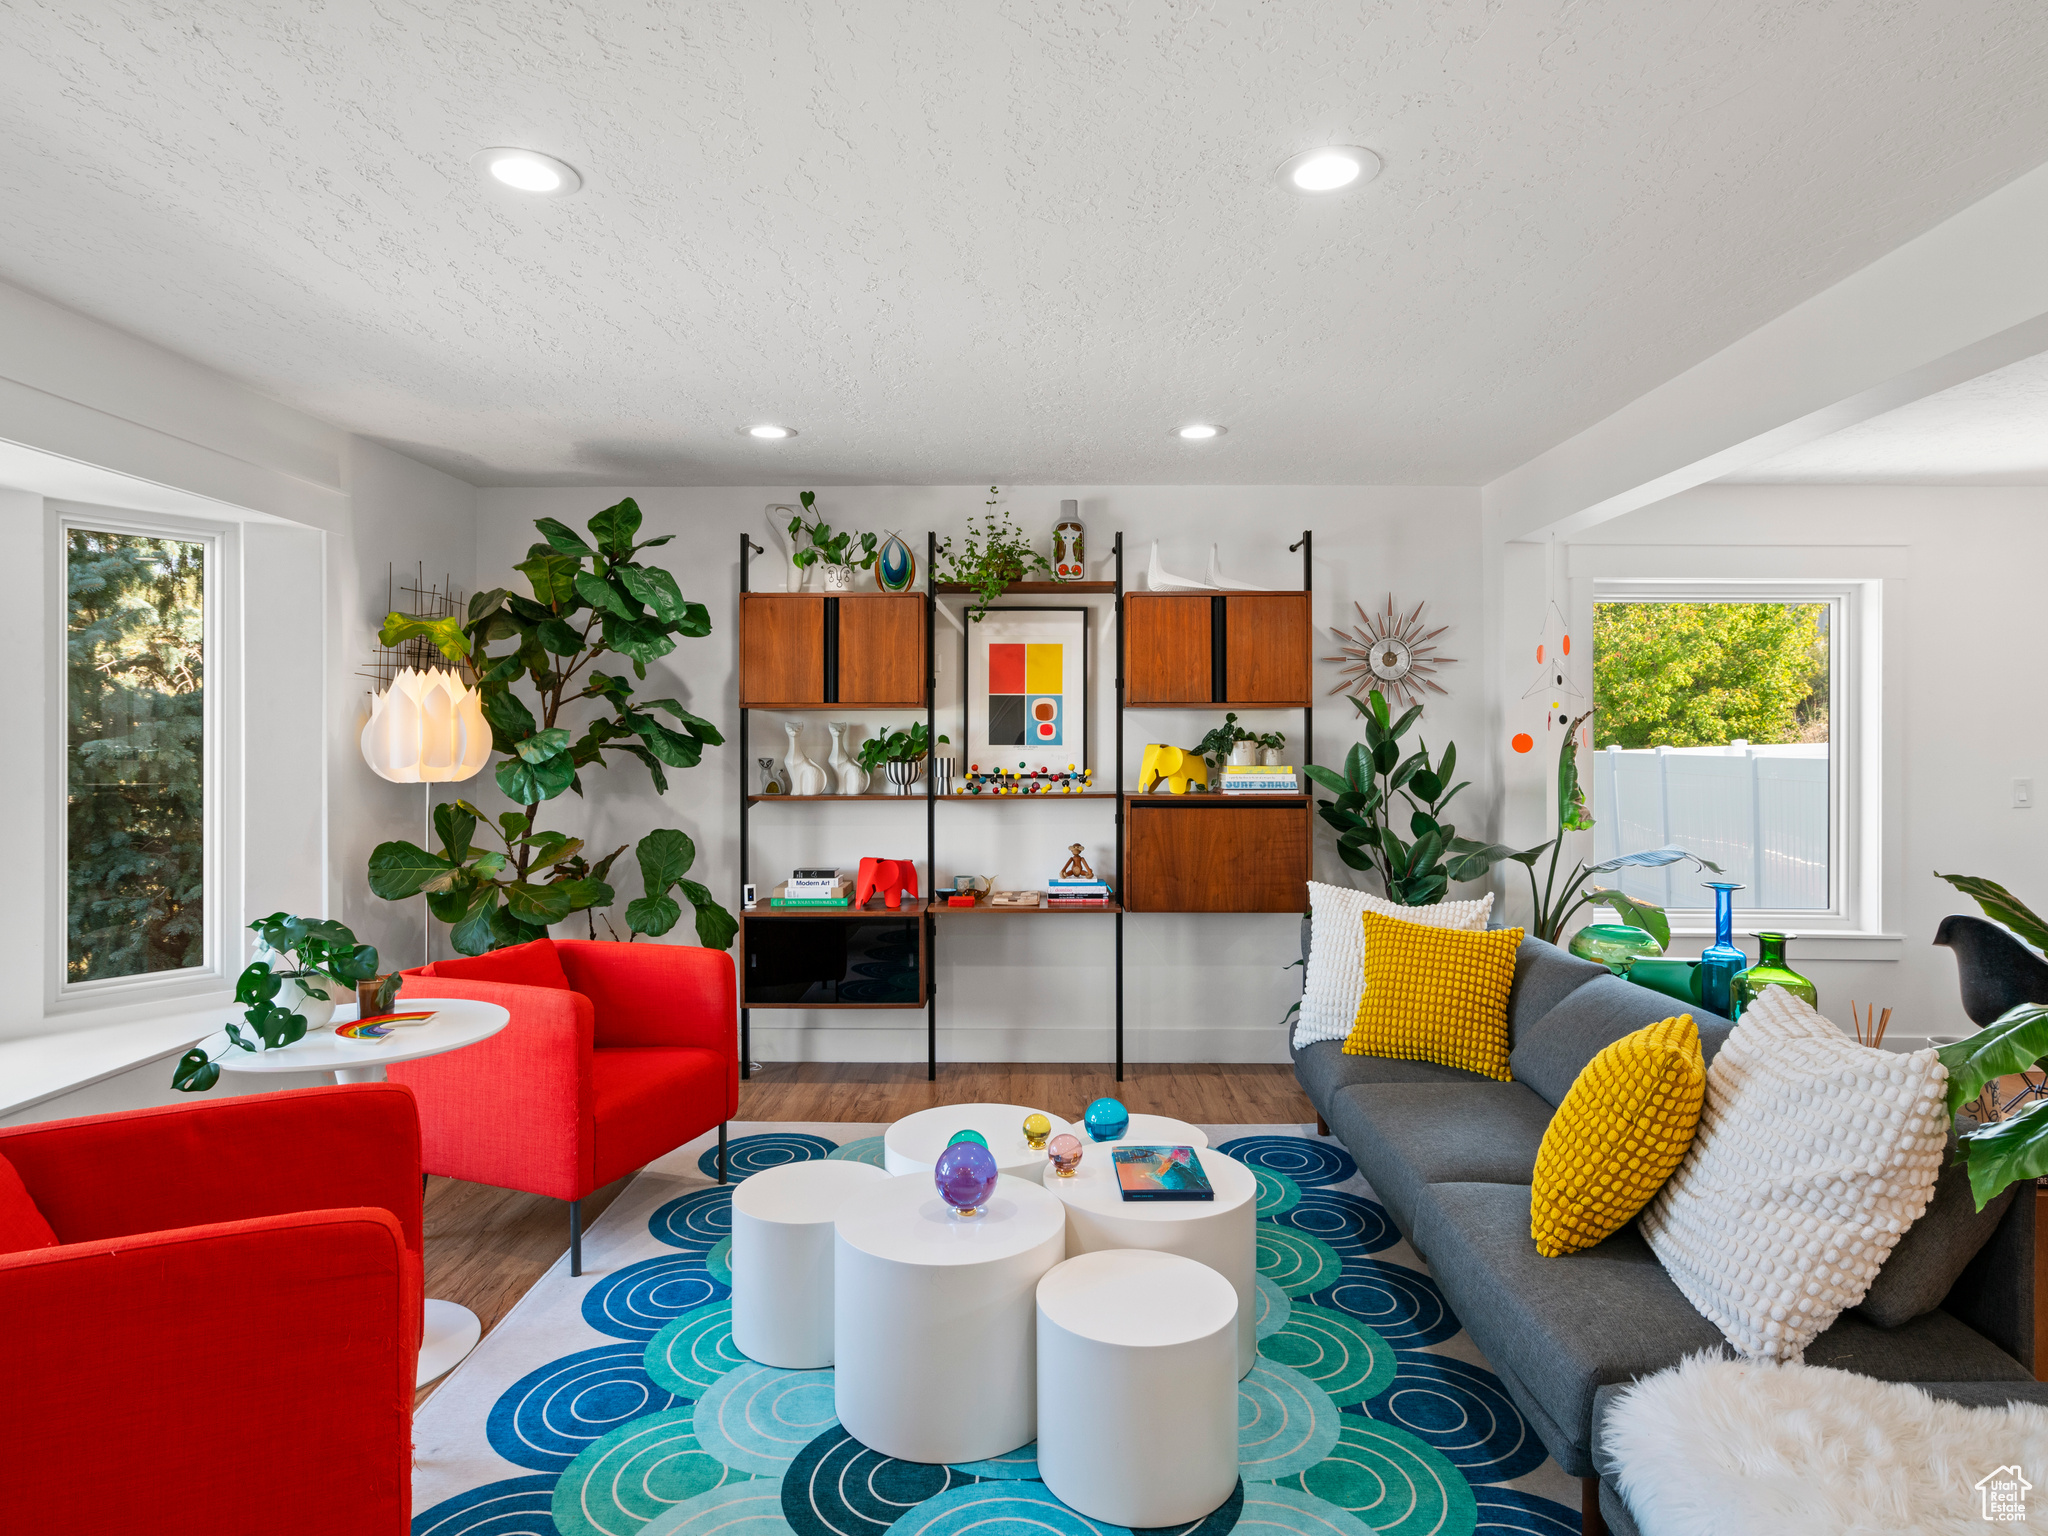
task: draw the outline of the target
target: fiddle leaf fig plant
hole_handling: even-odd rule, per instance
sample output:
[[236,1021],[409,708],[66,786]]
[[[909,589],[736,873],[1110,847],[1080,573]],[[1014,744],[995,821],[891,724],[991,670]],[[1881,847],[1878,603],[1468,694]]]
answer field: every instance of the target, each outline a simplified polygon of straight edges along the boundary
[[[428,621],[391,613],[380,634],[386,646],[414,636],[428,637],[476,690],[498,754],[495,783],[518,808],[492,817],[465,799],[435,807],[436,853],[399,839],[379,845],[368,860],[370,889],[388,901],[423,896],[460,954],[473,955],[535,939],[579,911],[595,938],[595,912],[616,900],[608,877],[624,846],[591,863],[580,839],[539,825],[545,806],[570,790],[583,794],[582,774],[621,752],[645,766],[658,792],[667,793],[669,770],[696,767],[706,747],[724,743],[719,730],[672,698],[640,699],[626,676],[597,668],[600,657],[617,656],[643,682],[649,664],[673,652],[679,639],[705,637],[711,628],[705,605],[685,599],[672,573],[636,558],[670,539],[636,540],[643,514],[629,497],[588,520],[588,539],[554,518],[535,520],[540,537],[517,568],[528,580],[530,598],[500,587],[474,595],[463,620]],[[678,889],[694,909],[697,937],[706,947],[729,949],[738,924],[702,884],[681,878],[694,861],[695,847],[682,832],[664,828],[642,838],[636,849],[648,894],[628,905],[625,920],[631,934],[665,935],[681,914],[668,892]],[[577,733],[572,726],[587,701],[601,712]]]
[[177,1091],[204,1092],[219,1083],[220,1062],[228,1050],[258,1051],[278,1049],[304,1038],[308,1025],[295,1006],[312,995],[333,1002],[354,996],[357,984],[378,976],[378,951],[372,946],[358,943],[351,929],[338,921],[306,919],[280,912],[251,923],[266,958],[247,965],[237,981],[233,1000],[244,1009],[241,1021],[225,1025],[229,1045],[210,1054],[201,1044],[186,1051],[174,1065],[172,1087]]

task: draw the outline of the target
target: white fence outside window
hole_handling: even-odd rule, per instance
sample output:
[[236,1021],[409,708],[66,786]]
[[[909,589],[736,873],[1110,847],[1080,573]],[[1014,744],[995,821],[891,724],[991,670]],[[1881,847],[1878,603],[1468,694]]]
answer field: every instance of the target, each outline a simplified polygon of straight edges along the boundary
[[[1747,887],[1734,897],[1737,910],[1800,910],[1829,908],[1830,777],[1828,744],[1750,745],[1740,740],[1724,747],[1603,749],[1591,753],[1595,860],[1677,844],[1721,866],[1724,877]],[[1683,861],[1665,868],[1619,871],[1610,879],[1625,893],[1673,909],[1711,906],[1701,872]]]

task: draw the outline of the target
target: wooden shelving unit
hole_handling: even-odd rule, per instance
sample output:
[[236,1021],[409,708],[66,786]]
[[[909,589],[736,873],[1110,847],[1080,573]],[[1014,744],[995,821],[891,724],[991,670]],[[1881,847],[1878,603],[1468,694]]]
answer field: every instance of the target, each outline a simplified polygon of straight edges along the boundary
[[[749,880],[749,814],[759,804],[808,802],[923,802],[927,823],[923,884],[929,892],[936,877],[937,805],[1111,802],[1116,828],[1117,900],[1101,907],[1037,908],[948,907],[936,894],[887,910],[875,899],[862,909],[741,908],[741,1076],[750,1076],[750,1014],[754,1009],[923,1008],[927,1015],[927,1080],[936,1080],[938,918],[1106,915],[1114,919],[1115,1078],[1124,1078],[1124,919],[1127,913],[1305,910],[1311,796],[1164,796],[1132,793],[1125,784],[1125,716],[1131,710],[1202,707],[1302,709],[1301,763],[1313,760],[1311,648],[1312,533],[1306,532],[1289,550],[1303,554],[1303,587],[1299,592],[1125,593],[1122,533],[1113,538],[1113,579],[1106,581],[1012,583],[1003,595],[1110,595],[1116,617],[1113,789],[1043,795],[936,795],[927,771],[923,796],[762,795],[748,791],[750,712],[875,707],[924,709],[928,734],[936,741],[936,619],[940,600],[979,596],[967,583],[933,582],[938,538],[928,532],[925,591],[914,594],[752,594],[748,579],[751,557],[765,551],[743,533],[740,552],[740,880]],[[748,925],[803,919],[849,922],[914,921],[918,937],[918,996],[915,1001],[750,1001]]]

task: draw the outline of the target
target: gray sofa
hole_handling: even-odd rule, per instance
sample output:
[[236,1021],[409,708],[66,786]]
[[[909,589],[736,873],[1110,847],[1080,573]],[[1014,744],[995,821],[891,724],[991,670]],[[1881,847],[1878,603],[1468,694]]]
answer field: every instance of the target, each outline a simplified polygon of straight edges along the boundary
[[[1509,1084],[1435,1064],[1343,1055],[1340,1042],[1320,1042],[1294,1052],[1297,1076],[1332,1134],[1342,1141],[1535,1431],[1564,1470],[1584,1480],[1586,1529],[1598,1531],[1602,1512],[1619,1536],[1636,1530],[1610,1479],[1603,1488],[1594,1428],[1601,1393],[1724,1342],[1672,1283],[1633,1224],[1588,1251],[1554,1260],[1538,1256],[1529,1234],[1529,1200],[1538,1147],[1550,1117],[1583,1066],[1605,1045],[1679,1010],[1670,1000],[1532,938],[1522,943],[1508,1012],[1513,1039]],[[1846,1313],[1806,1351],[1806,1361],[1899,1381],[1971,1384],[2037,1400],[2033,1386],[2034,1200],[2005,1198],[1978,1216],[1961,1168],[1945,1166],[1935,1203],[1895,1251],[1863,1307]],[[1714,1015],[1692,1009],[1709,1062],[1733,1026]],[[1953,1256],[1988,1230],[1981,1248],[1957,1276]]]

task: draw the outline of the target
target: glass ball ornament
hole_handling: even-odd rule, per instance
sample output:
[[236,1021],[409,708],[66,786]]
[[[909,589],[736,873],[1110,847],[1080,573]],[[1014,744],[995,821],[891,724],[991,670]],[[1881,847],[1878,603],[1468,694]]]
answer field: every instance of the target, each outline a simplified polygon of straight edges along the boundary
[[1028,1146],[1035,1150],[1043,1150],[1051,1133],[1051,1123],[1049,1117],[1041,1113],[1034,1113],[1027,1116],[1022,1123],[1022,1131]]
[[1111,1097],[1099,1097],[1088,1105],[1084,1115],[1084,1126],[1091,1139],[1097,1142],[1111,1141],[1123,1135],[1130,1123],[1129,1111],[1121,1102]]
[[980,1133],[972,1129],[962,1129],[955,1132],[949,1141],[948,1146],[955,1145],[965,1142],[970,1142],[986,1148],[988,1144],[986,1138]]
[[1079,1138],[1069,1133],[1062,1133],[1051,1138],[1047,1148],[1049,1160],[1057,1177],[1072,1178],[1082,1160],[1083,1145]]
[[999,1171],[992,1153],[977,1141],[955,1141],[942,1151],[933,1171],[935,1187],[943,1200],[960,1216],[977,1215],[995,1189]]

